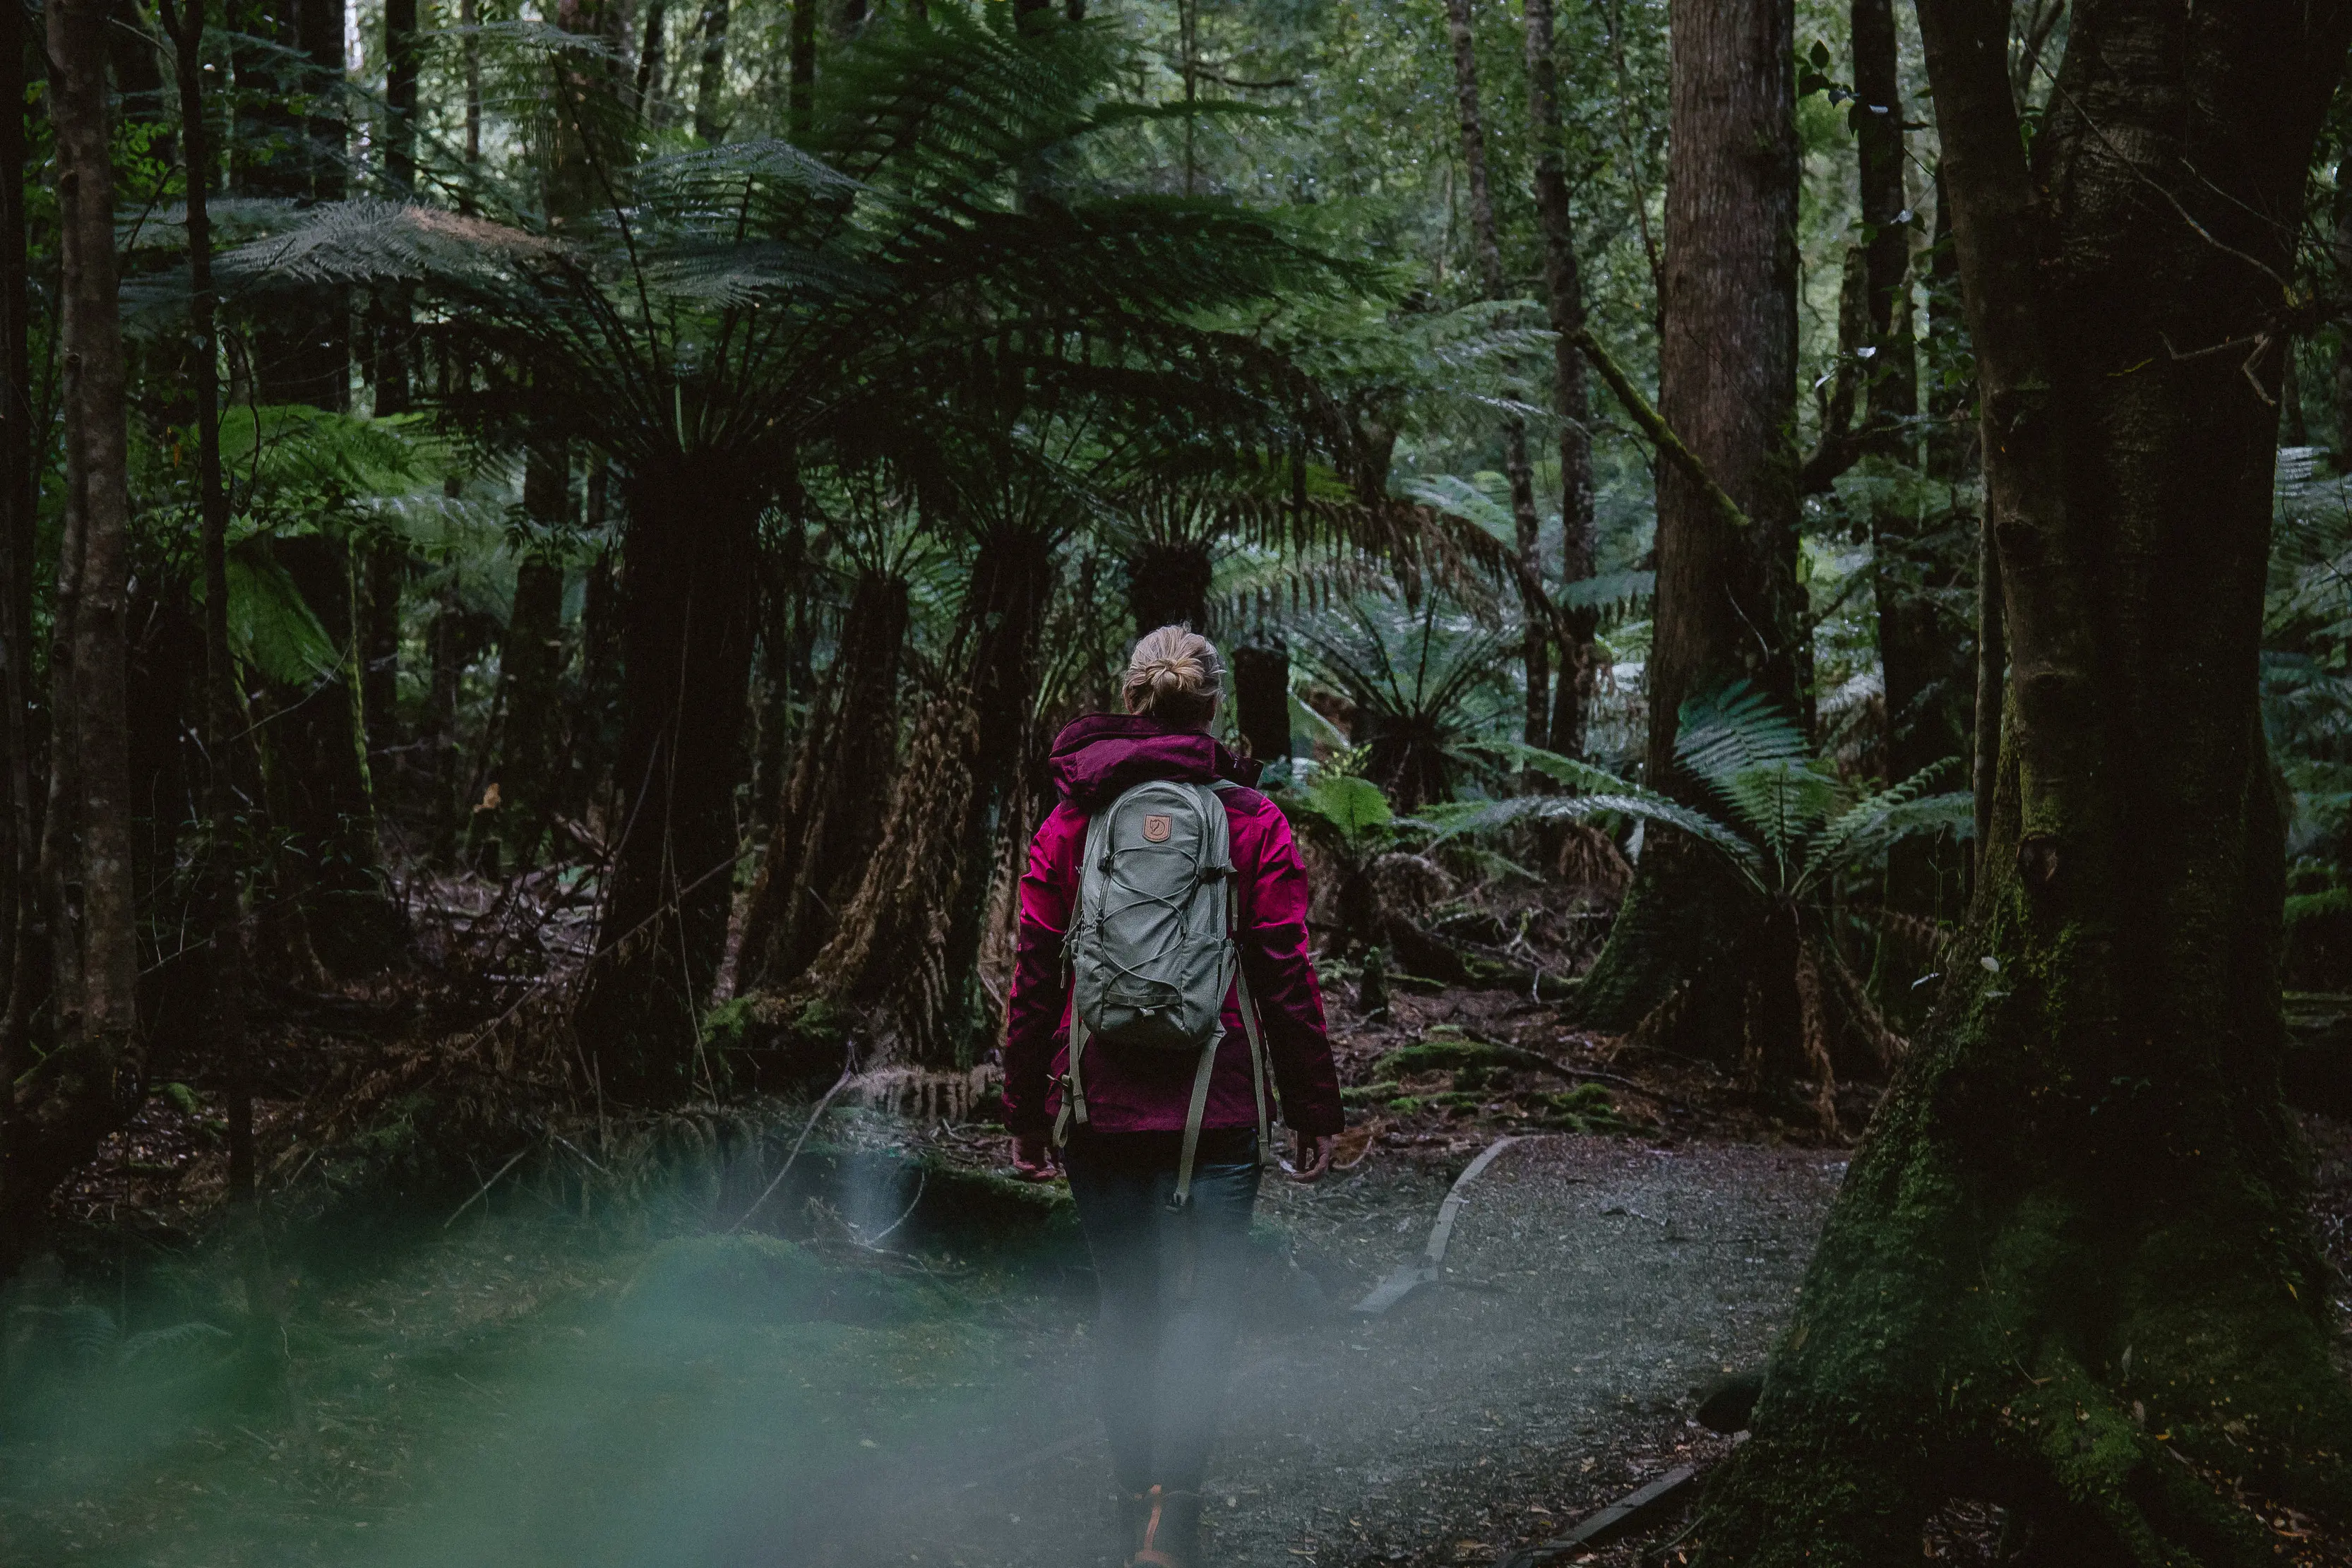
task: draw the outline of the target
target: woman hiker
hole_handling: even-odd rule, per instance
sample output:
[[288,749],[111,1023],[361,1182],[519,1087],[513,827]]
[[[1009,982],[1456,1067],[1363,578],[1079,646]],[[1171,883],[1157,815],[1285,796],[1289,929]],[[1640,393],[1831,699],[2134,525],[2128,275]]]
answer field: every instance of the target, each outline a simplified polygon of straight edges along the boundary
[[[1079,717],[1056,737],[1050,762],[1060,800],[1036,833],[1020,890],[1019,932],[1006,1036],[1004,1104],[1017,1173],[1036,1181],[1066,1169],[1099,1287],[1098,1397],[1119,1491],[1120,1552],[1131,1568],[1191,1568],[1197,1559],[1199,1500],[1246,1284],[1247,1239],[1259,1181],[1268,1067],[1283,1119],[1296,1137],[1292,1180],[1313,1183],[1327,1172],[1343,1110],[1307,941],[1308,883],[1285,817],[1254,785],[1259,764],[1236,758],[1208,733],[1218,708],[1223,664],[1208,640],[1173,625],[1149,633],[1135,647],[1122,685],[1127,714]],[[1084,943],[1065,943],[1079,911],[1090,824],[1106,815],[1094,857],[1104,874],[1087,886],[1099,909],[1129,894],[1129,911],[1194,896],[1218,900],[1240,960],[1215,1030],[1203,1005],[1201,1051],[1139,1049],[1151,1019],[1095,1038],[1082,1017],[1078,1061],[1068,1052],[1074,967],[1092,1013],[1107,1012],[1083,977],[1093,956]],[[1114,858],[1149,882],[1153,848],[1199,846],[1180,870],[1213,862],[1220,837],[1229,845],[1231,877],[1218,864],[1166,896],[1140,894],[1108,869]],[[1131,975],[1162,956],[1113,954],[1111,967]],[[1154,781],[1214,788],[1171,790]]]

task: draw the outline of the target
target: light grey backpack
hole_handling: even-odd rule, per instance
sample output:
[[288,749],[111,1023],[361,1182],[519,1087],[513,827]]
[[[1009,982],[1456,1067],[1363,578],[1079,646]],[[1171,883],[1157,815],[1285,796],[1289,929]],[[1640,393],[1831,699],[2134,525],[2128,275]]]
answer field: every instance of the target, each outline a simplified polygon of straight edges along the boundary
[[1218,794],[1232,786],[1152,779],[1127,789],[1092,817],[1085,841],[1077,909],[1066,940],[1073,988],[1068,1065],[1055,1140],[1066,1143],[1068,1125],[1087,1124],[1081,1063],[1087,1044],[1136,1054],[1197,1054],[1197,1061],[1171,1207],[1184,1207],[1223,1029],[1221,1016],[1224,997],[1238,983],[1255,1092],[1261,1154],[1269,1138],[1263,1041],[1232,932],[1237,902],[1227,813]]

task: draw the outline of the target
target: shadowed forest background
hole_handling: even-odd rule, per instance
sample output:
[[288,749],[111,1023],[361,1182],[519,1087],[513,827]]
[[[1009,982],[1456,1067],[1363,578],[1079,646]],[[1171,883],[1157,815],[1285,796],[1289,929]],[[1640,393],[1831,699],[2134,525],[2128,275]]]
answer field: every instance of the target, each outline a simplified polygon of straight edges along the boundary
[[[2352,5],[2255,0],[2215,10],[2123,0],[0,0],[0,1558],[25,1563],[1087,1562],[1088,1429],[1067,1401],[1092,1290],[1063,1190],[1006,1176],[997,1071],[1019,879],[1062,724],[1111,706],[1134,638],[1182,622],[1228,655],[1220,737],[1255,759],[1310,862],[1316,959],[1350,1110],[1334,1183],[1271,1201],[1222,1546],[1232,1562],[1502,1562],[1676,1464],[1706,1476],[1624,1540],[1544,1562],[2352,1563]],[[1454,1270],[1382,1328],[1343,1311],[1423,1236],[1448,1182],[1496,1138],[1518,1138]]]

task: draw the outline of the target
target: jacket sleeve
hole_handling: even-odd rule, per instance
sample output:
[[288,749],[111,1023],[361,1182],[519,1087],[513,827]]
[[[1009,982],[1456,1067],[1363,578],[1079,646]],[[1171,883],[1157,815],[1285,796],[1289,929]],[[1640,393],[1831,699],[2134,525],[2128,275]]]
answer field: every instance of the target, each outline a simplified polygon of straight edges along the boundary
[[1258,856],[1246,889],[1238,943],[1244,970],[1260,1019],[1286,1124],[1297,1132],[1335,1134],[1344,1127],[1343,1112],[1318,981],[1310,960],[1307,925],[1309,883],[1286,819],[1270,802],[1266,808]]
[[[1004,1073],[1003,1102],[1007,1128],[1018,1134],[1042,1134],[1049,1128],[1046,1110],[1054,1057],[1060,1043],[1068,995],[1064,977],[1064,940],[1076,896],[1076,841],[1066,808],[1056,807],[1034,835],[1018,892],[1017,936],[1003,1059]],[[1075,818],[1081,833],[1085,819]]]

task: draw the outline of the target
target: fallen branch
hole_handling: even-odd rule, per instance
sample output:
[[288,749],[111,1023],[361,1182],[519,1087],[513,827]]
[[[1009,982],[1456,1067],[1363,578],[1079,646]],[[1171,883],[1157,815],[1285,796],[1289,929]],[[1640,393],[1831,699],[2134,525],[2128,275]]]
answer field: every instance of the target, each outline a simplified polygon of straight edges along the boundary
[[1685,444],[1612,356],[1587,329],[1579,329],[1570,340],[1589,361],[1660,453],[1697,486],[1719,518],[1736,529],[1748,529],[1750,521],[1739,506],[1716,481],[1703,461]]
[[782,1184],[818,1121],[835,1096],[853,1081],[855,1074],[854,1049],[840,1075],[817,1103],[776,1176],[751,1206],[722,1234],[730,1235],[741,1228],[769,1199]]

